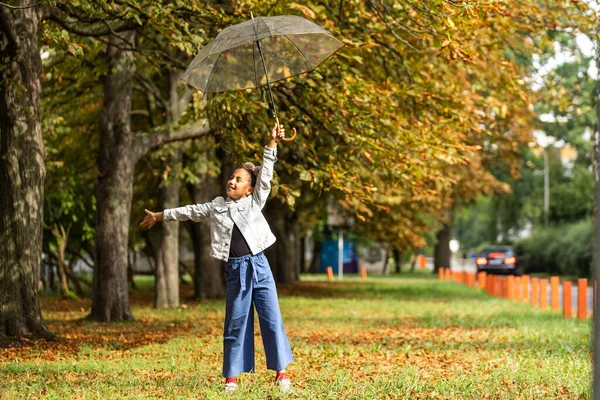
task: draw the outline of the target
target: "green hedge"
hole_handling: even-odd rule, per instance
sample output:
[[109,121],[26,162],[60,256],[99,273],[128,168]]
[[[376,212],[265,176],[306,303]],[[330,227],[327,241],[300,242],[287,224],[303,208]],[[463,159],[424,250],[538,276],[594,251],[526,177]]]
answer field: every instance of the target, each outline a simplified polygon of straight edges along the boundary
[[568,275],[591,278],[593,239],[593,221],[589,219],[573,224],[567,224],[540,231],[529,237],[515,243],[515,249],[519,257],[519,261],[524,267],[525,273],[540,272],[545,272],[553,274]]

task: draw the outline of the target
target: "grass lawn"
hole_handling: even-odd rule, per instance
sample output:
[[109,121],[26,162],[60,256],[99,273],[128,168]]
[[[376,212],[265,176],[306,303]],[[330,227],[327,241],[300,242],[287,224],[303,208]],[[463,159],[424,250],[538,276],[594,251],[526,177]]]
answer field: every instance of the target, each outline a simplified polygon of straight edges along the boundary
[[[293,393],[281,396],[271,385],[274,374],[266,369],[260,336],[256,322],[256,373],[239,376],[240,390],[230,398],[251,399],[280,398],[325,399],[591,399],[590,321],[564,320],[560,314],[532,308],[529,304],[493,298],[477,290],[453,283],[439,282],[431,274],[418,273],[363,280],[348,276],[343,282],[326,282],[322,276],[303,276],[303,281],[295,285],[279,287],[281,308],[296,361],[287,369],[293,381]],[[103,399],[126,398],[220,399],[227,397],[222,393],[221,362],[224,300],[189,302],[177,310],[156,310],[152,308],[151,282],[142,277],[139,282],[142,289],[131,293],[131,306],[136,322],[112,324],[94,323],[80,320],[90,311],[90,300],[43,299],[44,316],[51,330],[61,336],[57,342],[29,342],[0,350],[0,399]],[[190,294],[190,287],[183,287],[182,296]]]

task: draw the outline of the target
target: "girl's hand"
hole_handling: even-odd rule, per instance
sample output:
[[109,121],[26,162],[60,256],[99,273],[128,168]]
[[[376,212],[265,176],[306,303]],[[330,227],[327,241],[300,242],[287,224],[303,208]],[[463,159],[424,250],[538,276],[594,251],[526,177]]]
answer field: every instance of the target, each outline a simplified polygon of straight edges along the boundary
[[277,126],[279,125],[275,122],[273,129],[272,127],[271,139],[276,141],[277,142],[281,141],[285,136],[285,130],[282,125]]
[[157,222],[165,220],[164,219],[164,217],[163,212],[159,212],[155,213],[145,209],[146,215],[144,219],[140,224],[140,226],[146,227],[149,229]]

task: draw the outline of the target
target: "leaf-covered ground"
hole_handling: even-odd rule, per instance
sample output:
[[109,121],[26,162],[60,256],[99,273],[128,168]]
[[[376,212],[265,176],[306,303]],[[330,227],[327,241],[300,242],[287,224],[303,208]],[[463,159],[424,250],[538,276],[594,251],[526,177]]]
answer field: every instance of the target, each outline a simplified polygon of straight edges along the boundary
[[[560,314],[533,309],[527,304],[492,298],[479,291],[452,283],[439,282],[428,274],[361,280],[351,277],[341,282],[326,282],[322,277],[304,276],[302,283],[279,287],[281,308],[296,361],[288,369],[293,381],[293,393],[282,396],[272,386],[273,372],[266,370],[260,335],[256,324],[256,373],[240,375],[240,391],[232,398],[371,399],[576,399],[591,397],[590,323],[563,319]],[[82,320],[89,312],[90,301],[44,298],[42,303],[49,328],[61,338],[54,342],[24,342],[0,351],[0,398],[97,399],[130,398],[217,399],[226,397],[222,392],[221,363],[224,304],[222,300],[191,302],[176,310],[157,310],[152,308],[152,291],[143,289],[132,292],[131,305],[136,322],[112,324],[95,323]],[[190,294],[190,287],[182,287],[182,298]],[[146,278],[142,277],[141,286],[152,287]]]

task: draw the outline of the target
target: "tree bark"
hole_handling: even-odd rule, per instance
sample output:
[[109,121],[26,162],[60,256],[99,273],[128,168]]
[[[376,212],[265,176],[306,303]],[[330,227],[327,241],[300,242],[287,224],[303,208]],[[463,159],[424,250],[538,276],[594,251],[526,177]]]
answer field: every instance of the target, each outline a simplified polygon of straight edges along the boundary
[[320,240],[316,240],[315,238],[314,243],[313,253],[312,257],[311,262],[309,269],[309,273],[319,273],[320,271],[321,261],[322,245],[322,241]]
[[[596,83],[595,104],[597,117],[594,135],[593,152],[592,150],[593,165],[595,180],[595,208],[594,212],[595,218],[594,252],[592,274],[595,282],[599,282],[600,278],[600,78]],[[594,315],[593,342],[592,340],[593,368],[593,394],[592,398],[597,399],[600,397],[600,357],[597,356],[600,351],[600,318]],[[596,46],[596,65],[600,67],[600,20],[597,23],[595,42]],[[600,296],[595,295],[595,299],[594,310],[600,310]]]
[[128,251],[128,237],[132,192],[133,169],[136,160],[132,156],[133,138],[130,127],[130,120],[132,85],[135,69],[133,48],[136,34],[134,30],[111,36],[107,51],[109,70],[104,87],[104,107],[100,120],[100,140],[98,160],[96,231],[95,238],[96,248],[92,303],[91,319],[105,322],[134,320],[129,308],[127,276]]
[[396,248],[393,248],[392,253],[394,259],[395,267],[395,272],[399,274],[402,272],[401,269],[401,255],[400,251]]
[[[179,307],[179,223],[163,223],[159,225],[161,230],[160,241],[156,254],[155,287],[155,307],[160,308],[170,308]],[[178,207],[180,202],[179,192],[181,184],[177,179],[170,179],[161,190],[161,203],[163,209]],[[177,154],[171,158],[171,162],[176,164],[180,162],[181,158],[181,154]]]
[[276,282],[287,284],[295,282],[299,280],[301,265],[301,260],[300,253],[302,248],[300,238],[300,232],[296,214],[292,213],[276,202],[271,201],[267,204],[266,211],[266,217],[277,239],[274,245],[267,249],[265,253],[269,261]]
[[[0,96],[0,291],[0,342],[6,341],[7,337],[28,337],[52,339],[53,335],[49,332],[41,313],[38,294],[38,287],[42,250],[43,208],[45,169],[45,152],[40,123],[41,63],[38,42],[38,26],[41,18],[36,7],[17,10],[0,6]],[[12,5],[25,6],[30,2],[17,0]]]
[[437,273],[440,267],[449,268],[451,255],[449,244],[451,237],[451,226],[448,222],[448,224],[444,224],[442,229],[438,232],[436,236],[437,242],[434,251],[434,273]]
[[[194,298],[199,299],[219,298],[224,296],[226,291],[224,281],[224,264],[220,261],[215,259],[210,256],[211,237],[210,236],[210,225],[209,221],[204,221],[199,223],[190,222],[192,242],[194,249],[194,264],[195,268],[194,283]],[[219,183],[219,179],[211,177],[207,175],[198,185],[189,185],[188,189],[193,203],[204,203],[212,200],[218,193]]]
[[57,253],[57,271],[59,276],[60,288],[60,294],[62,298],[69,298],[71,295],[68,285],[66,269],[65,264],[65,254],[67,245],[70,226],[68,227],[66,231],[62,225],[60,225],[60,233],[58,229],[59,228],[53,229],[53,234],[57,240],[58,244]]

